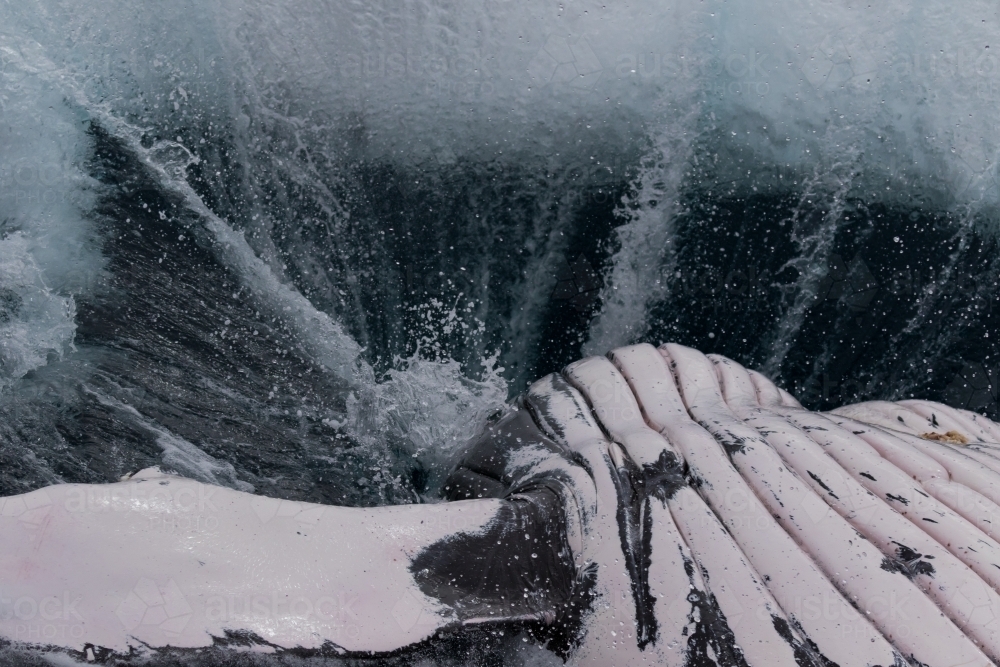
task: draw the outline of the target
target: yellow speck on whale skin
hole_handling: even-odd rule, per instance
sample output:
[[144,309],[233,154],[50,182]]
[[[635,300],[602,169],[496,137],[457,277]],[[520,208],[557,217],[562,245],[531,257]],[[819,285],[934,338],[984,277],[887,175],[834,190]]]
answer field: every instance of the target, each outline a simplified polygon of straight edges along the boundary
[[929,440],[965,445],[969,442],[968,438],[959,432],[951,430],[943,434],[934,432],[930,432],[921,434],[922,438]]

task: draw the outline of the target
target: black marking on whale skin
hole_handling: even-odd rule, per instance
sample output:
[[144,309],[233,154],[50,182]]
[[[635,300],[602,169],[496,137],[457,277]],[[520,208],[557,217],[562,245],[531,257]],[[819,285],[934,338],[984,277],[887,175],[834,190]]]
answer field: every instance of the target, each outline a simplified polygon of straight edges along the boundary
[[823,482],[821,478],[811,471],[807,471],[809,476],[821,486],[828,494],[834,498],[839,500],[839,497]]
[[609,454],[604,454],[616,490],[617,502],[616,518],[624,561],[629,574],[636,614],[636,639],[638,647],[643,650],[651,643],[655,643],[658,637],[658,626],[654,609],[655,601],[649,585],[649,569],[651,562],[651,546],[652,522],[649,497],[644,492],[641,473],[630,459],[626,459],[624,470],[618,469],[613,463]]
[[[590,415],[584,412],[589,407],[575,400],[576,413],[572,415],[565,415],[560,419],[553,418],[553,411],[547,392],[531,393],[523,402],[529,406],[539,427],[549,435],[555,441],[565,441],[565,432],[561,425],[563,421],[570,421],[574,419],[580,419],[590,422]],[[569,399],[575,399],[574,395],[576,391],[568,381],[559,373],[554,373],[545,377],[551,385],[551,392],[555,394],[563,394]],[[603,430],[604,426],[598,425]]]
[[771,614],[772,624],[779,636],[791,647],[796,664],[800,667],[839,667],[839,665],[822,654],[815,643],[808,640],[804,642],[797,640],[787,620],[779,615]]
[[905,567],[900,563],[894,559],[889,557],[884,557],[880,565],[880,568],[885,571],[892,573],[898,573],[907,575]]
[[[658,637],[659,628],[654,609],[656,600],[651,591],[649,583],[649,572],[652,562],[651,556],[652,552],[651,541],[654,526],[651,509],[651,499],[647,497],[642,500],[642,526],[640,547],[636,555],[641,595],[637,602],[637,611],[641,600],[642,605],[641,616],[643,623],[644,636],[648,638],[648,642],[655,643]],[[645,644],[640,639],[639,648],[644,650]]]
[[876,478],[869,473],[867,472],[862,472],[861,471],[860,476],[870,479],[872,481],[877,481]]
[[[685,483],[683,463],[673,453],[663,450],[655,463],[646,465],[640,470],[631,458],[626,456],[621,467],[615,465],[608,451],[604,453],[604,462],[610,472],[617,497],[616,519],[624,562],[629,575],[635,611],[637,645],[640,650],[657,641],[659,628],[654,609],[656,601],[649,586],[649,570],[651,563],[651,540],[653,527],[651,514],[650,498],[655,495],[663,504]],[[551,381],[553,389],[568,392],[573,385],[560,374],[554,374]],[[611,435],[599,419],[593,419],[609,441],[609,447],[619,447],[612,440]],[[585,405],[578,407],[593,412],[593,407],[584,395]],[[533,396],[530,404],[534,407],[539,401]],[[549,410],[545,404],[539,410]]]
[[723,446],[730,458],[738,454],[744,454],[746,447],[745,443],[746,439],[735,435],[727,430],[725,432],[726,438],[718,440]]
[[[446,483],[446,499],[451,500],[479,497],[501,497],[516,481],[510,474],[521,471],[511,470],[509,463],[512,455],[526,448],[535,448],[560,456],[565,455],[565,449],[542,432],[525,402],[521,399],[513,405],[511,410],[495,423],[488,424],[481,435],[459,454],[460,462]],[[467,471],[484,478],[470,488],[464,488],[460,478],[460,471]],[[503,486],[503,491],[480,496],[473,492],[479,485],[496,488],[485,480],[491,480]]]
[[[793,616],[789,621],[801,637],[805,638],[805,642],[808,648],[810,655],[814,657],[815,663],[818,667],[839,667],[839,663],[834,662],[822,654],[817,644],[810,638],[801,625]],[[923,667],[927,667],[920,663],[916,663],[906,659],[897,651],[893,648],[893,663],[884,667]],[[848,599],[856,609],[858,606]],[[883,667],[880,665],[871,665],[871,667]]]
[[536,624],[528,628],[529,633],[537,640],[541,642],[551,651],[564,660],[568,659],[570,653],[582,643],[586,634],[585,618],[592,612],[597,597],[595,593],[598,575],[598,567],[596,563],[591,563],[580,572],[574,584],[574,588],[569,600],[555,610],[555,620],[551,623]]
[[577,573],[568,544],[562,500],[557,491],[541,486],[507,497],[486,529],[476,533],[456,533],[426,547],[415,556],[410,565],[410,572],[423,593],[453,609],[459,621],[475,618],[495,618],[499,621],[514,618],[533,617],[553,621],[557,609],[569,602],[576,588]]
[[[604,463],[610,471],[617,498],[616,520],[623,557],[629,576],[635,610],[637,646],[643,651],[649,644],[655,644],[660,633],[655,613],[656,598],[652,594],[649,583],[649,571],[651,564],[651,542],[653,527],[650,499],[655,498],[664,505],[679,489],[687,484],[686,475],[688,470],[685,462],[673,453],[663,450],[655,463],[644,465],[641,470],[630,458],[625,457],[621,468],[614,464],[609,453],[605,453]],[[610,436],[598,420],[598,424],[610,441]],[[580,462],[586,469],[586,463]],[[593,471],[587,470],[593,477]]]
[[593,477],[584,459],[556,442],[543,431],[544,421],[536,414],[537,400],[520,398],[501,418],[487,425],[479,437],[462,452],[458,465],[445,482],[445,497],[450,500],[477,497],[497,497],[507,501],[484,533],[475,534],[458,533],[422,550],[409,567],[421,591],[455,610],[457,620],[495,618],[500,622],[534,617],[539,620],[524,627],[529,633],[565,659],[585,635],[584,620],[593,605],[597,571],[596,566],[577,571],[566,535],[563,494],[574,485],[572,479],[549,467],[542,476],[534,477],[530,469],[512,467],[511,456],[525,449],[565,460],[567,469],[580,464]]
[[[462,535],[435,545],[421,553],[411,566],[423,591],[456,608],[459,618],[534,615],[540,619],[534,623],[514,622],[565,660],[586,634],[585,619],[593,607],[598,570],[593,564],[576,573],[565,534],[565,522],[559,520],[555,538],[544,533],[551,530],[554,515],[562,516],[562,495],[574,482],[550,467],[541,477],[533,478],[530,470],[512,468],[511,455],[526,448],[565,459],[567,468],[580,465],[591,478],[594,474],[584,458],[553,440],[559,433],[546,433],[547,422],[539,412],[539,399],[522,397],[500,418],[487,425],[478,438],[465,449],[444,487],[446,499],[455,500],[472,497],[499,497],[515,502],[541,497],[545,501],[522,513],[531,526],[526,533],[535,539],[524,540],[525,529],[510,512],[496,518],[485,535]],[[511,567],[540,572],[556,580],[554,586],[536,577],[528,599],[523,598],[525,585],[518,579],[523,573],[488,572]],[[531,553],[537,554],[543,558],[531,558]]]
[[674,496],[679,489],[687,485],[686,475],[687,471],[686,462],[672,452],[663,449],[655,464],[644,464],[642,471],[642,481],[645,495],[655,497],[664,503]]
[[896,495],[889,493],[886,494],[887,499],[898,502],[902,503],[904,505],[909,505],[909,500],[901,496]]
[[[899,654],[895,653],[894,661],[890,667],[930,667],[930,666],[919,661],[911,654],[909,658],[905,658]],[[881,667],[877,665],[873,667]]]
[[907,561],[912,561],[921,558],[933,559],[934,556],[920,554],[911,548],[898,542],[892,542],[897,545],[897,552],[900,558]]
[[697,475],[694,471],[689,471],[688,478],[688,482],[692,489],[697,490],[703,488],[706,484],[705,480],[701,476]]
[[[417,664],[433,664],[442,667],[463,667],[469,665],[505,665],[503,658],[522,643],[518,636],[522,629],[534,635],[534,625],[526,623],[488,624],[443,628],[425,640],[390,651],[378,652],[362,650],[350,651],[327,639],[317,648],[294,647],[288,648],[274,644],[253,632],[241,630],[224,630],[221,636],[213,635],[209,646],[194,648],[135,646],[121,652],[87,642],[78,650],[49,646],[14,643],[0,639],[0,663],[6,667],[39,667],[52,664],[52,657],[67,656],[75,663],[116,666],[139,665],[146,667],[220,667],[262,667],[266,665],[309,664],[349,667],[407,667]],[[265,658],[246,649],[266,649],[269,655]]]
[[[719,606],[716,597],[709,591],[700,590],[695,584],[694,573],[694,563],[682,554],[684,565],[689,581],[689,589],[688,600],[691,604],[691,610],[688,615],[689,626],[692,630],[688,637],[684,667],[749,667],[742,650],[737,643],[733,632],[724,613]],[[705,568],[700,568],[704,577],[707,582],[710,576]]]
[[746,445],[745,446],[746,438],[735,435],[727,429],[722,428],[720,422],[714,421],[710,423],[703,420],[697,420],[697,423],[710,433],[713,437],[723,448],[730,459],[737,454],[745,453]]
[[936,571],[932,564],[927,560],[933,560],[933,556],[921,554],[907,546],[897,542],[892,542],[897,545],[896,558],[885,557],[880,565],[881,569],[890,572],[899,572],[911,580],[918,576],[924,576],[933,577]]

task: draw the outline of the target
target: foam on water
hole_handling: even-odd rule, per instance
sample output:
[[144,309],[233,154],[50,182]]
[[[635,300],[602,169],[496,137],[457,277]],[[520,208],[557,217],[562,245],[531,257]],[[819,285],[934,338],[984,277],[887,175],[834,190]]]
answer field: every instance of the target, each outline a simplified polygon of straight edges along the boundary
[[446,465],[458,449],[476,436],[481,425],[490,413],[503,408],[507,395],[507,383],[501,375],[503,369],[492,365],[496,358],[487,361],[487,372],[482,380],[469,379],[456,361],[432,361],[414,358],[399,362],[383,381],[353,395],[348,404],[347,428],[368,446],[375,447],[390,443],[400,455],[408,455],[420,460],[430,474],[427,485],[429,498],[438,498],[439,485],[448,470]]
[[[432,167],[465,155],[546,163],[557,151],[563,161],[575,151],[584,161],[625,141],[639,146],[665,132],[663,98],[668,91],[694,87],[704,94],[703,112],[714,117],[720,150],[750,149],[765,163],[780,164],[806,175],[847,140],[862,149],[872,177],[865,185],[875,197],[896,198],[905,185],[919,185],[957,203],[994,201],[1000,60],[989,48],[998,20],[996,7],[980,1],[957,12],[906,2],[850,7],[835,2],[748,4],[677,2],[612,8],[593,1],[564,6],[503,2],[474,5],[426,0],[408,3],[320,3],[293,9],[265,0],[204,6],[179,1],[140,11],[119,0],[102,0],[81,8],[73,3],[29,2],[3,9],[8,30],[26,32],[45,47],[47,57],[77,77],[95,97],[109,100],[120,112],[144,115],[149,122],[170,113],[223,122],[249,157],[263,146],[288,158],[303,147],[323,159],[379,157]],[[255,157],[271,167],[282,161]],[[297,176],[316,182],[308,169]],[[832,142],[829,127],[841,130]]]
[[89,291],[100,274],[102,259],[92,239],[92,229],[81,213],[92,203],[88,189],[93,183],[83,174],[80,163],[86,154],[77,114],[65,106],[59,90],[37,75],[52,64],[41,55],[39,45],[0,31],[0,112],[5,120],[0,130],[0,319],[0,392],[15,380],[72,350],[76,327],[74,295]]
[[73,338],[76,327],[74,321],[75,308],[72,298],[58,296],[46,285],[43,275],[30,252],[28,240],[21,233],[15,233],[0,241],[0,343],[0,389],[46,363],[50,355],[60,357],[72,348]]

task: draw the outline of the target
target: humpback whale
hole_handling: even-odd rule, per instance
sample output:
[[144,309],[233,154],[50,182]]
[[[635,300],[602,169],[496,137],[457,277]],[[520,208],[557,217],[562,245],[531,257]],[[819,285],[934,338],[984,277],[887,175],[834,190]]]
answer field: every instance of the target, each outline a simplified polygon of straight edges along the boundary
[[459,454],[438,503],[370,508],[337,507],[263,497],[148,469],[108,485],[56,485],[0,500],[0,640],[10,646],[57,650],[87,662],[162,650],[197,650],[231,642],[242,650],[311,652],[360,658],[396,655],[462,628],[523,629],[572,665],[858,667],[1000,665],[1000,425],[976,414],[925,401],[869,402],[816,414],[763,376],[723,357],[672,344],[630,346],[579,361],[538,381],[487,423]]

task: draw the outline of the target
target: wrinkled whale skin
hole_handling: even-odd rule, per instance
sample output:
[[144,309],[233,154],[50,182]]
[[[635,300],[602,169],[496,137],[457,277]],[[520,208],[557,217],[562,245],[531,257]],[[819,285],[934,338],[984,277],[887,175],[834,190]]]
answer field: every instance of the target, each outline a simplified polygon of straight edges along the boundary
[[206,485],[150,468],[112,485],[59,485],[0,500],[0,639],[16,645],[54,648],[86,660],[134,652],[210,647],[238,635],[251,650],[322,652],[356,657],[393,654],[467,626],[524,628],[573,665],[854,667],[921,665],[946,667],[999,665],[1000,657],[1000,425],[976,414],[925,401],[871,402],[813,413],[761,375],[723,357],[670,344],[630,346],[581,361],[539,380],[488,423],[459,455],[440,503],[360,509],[287,501]]

